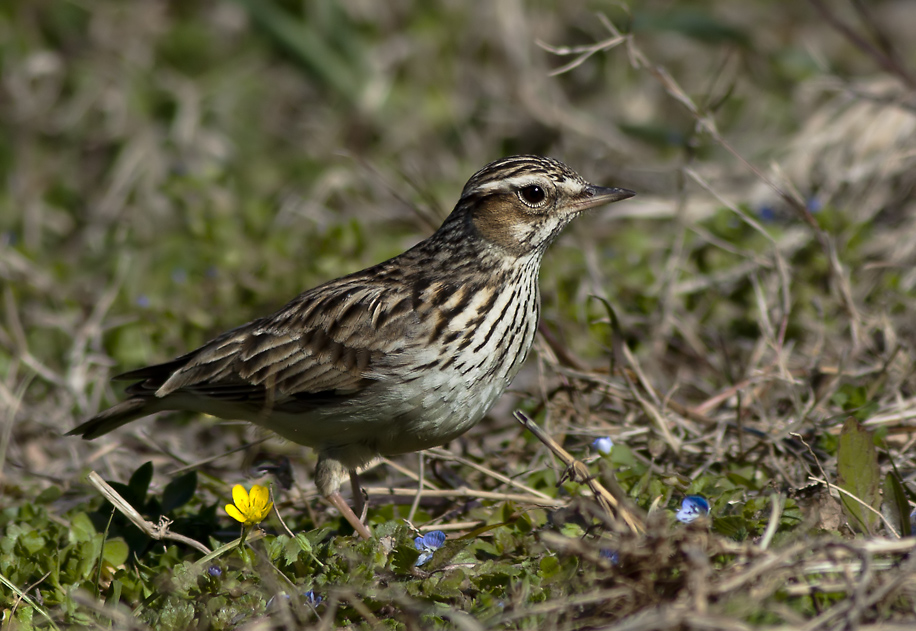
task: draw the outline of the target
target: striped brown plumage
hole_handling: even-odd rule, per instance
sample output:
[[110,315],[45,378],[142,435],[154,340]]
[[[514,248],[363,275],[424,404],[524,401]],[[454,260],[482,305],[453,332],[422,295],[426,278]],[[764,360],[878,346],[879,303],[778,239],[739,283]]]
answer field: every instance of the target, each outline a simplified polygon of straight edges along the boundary
[[131,421],[160,411],[184,410],[249,421],[320,452],[315,481],[320,492],[342,511],[364,538],[370,534],[341,497],[338,489],[346,476],[379,455],[396,455],[441,445],[465,432],[482,418],[518,372],[533,341],[539,316],[538,276],[543,254],[565,225],[585,209],[628,198],[633,192],[590,185],[562,162],[538,156],[515,156],[493,162],[470,177],[453,212],[432,236],[395,258],[304,292],[275,313],[226,332],[200,348],[171,361],[118,375],[115,379],[131,381],[127,399],[70,431],[90,440]]

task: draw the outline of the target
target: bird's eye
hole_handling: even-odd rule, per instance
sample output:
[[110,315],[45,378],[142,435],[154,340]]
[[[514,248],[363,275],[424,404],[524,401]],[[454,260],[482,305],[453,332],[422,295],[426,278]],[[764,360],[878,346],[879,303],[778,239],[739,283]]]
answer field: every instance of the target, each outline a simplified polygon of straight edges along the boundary
[[542,204],[546,198],[546,193],[540,186],[532,185],[519,189],[518,194],[521,200],[528,205],[536,207]]

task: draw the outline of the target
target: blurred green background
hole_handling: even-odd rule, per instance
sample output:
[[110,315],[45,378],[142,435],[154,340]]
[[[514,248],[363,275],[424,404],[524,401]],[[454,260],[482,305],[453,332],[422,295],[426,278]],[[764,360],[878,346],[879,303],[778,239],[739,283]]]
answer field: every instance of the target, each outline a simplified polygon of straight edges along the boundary
[[[539,153],[562,159],[593,183],[636,189],[627,220],[606,221],[599,209],[574,223],[547,255],[542,273],[543,321],[562,347],[596,371],[612,363],[604,298],[619,316],[623,335],[659,391],[697,405],[767,371],[785,377],[751,396],[747,420],[775,433],[816,425],[825,434],[838,429],[852,400],[906,424],[912,418],[916,222],[913,202],[915,126],[916,11],[911,0],[854,3],[672,0],[597,1],[241,0],[6,0],[0,7],[0,506],[24,506],[50,485],[68,490],[89,466],[124,481],[143,459],[169,462],[159,448],[199,459],[238,446],[245,432],[198,426],[188,438],[180,424],[160,423],[122,433],[132,446],[62,439],[60,433],[117,399],[110,375],[181,354],[228,328],[269,312],[306,288],[393,256],[430,234],[450,211],[468,177],[487,162],[514,153]],[[494,456],[522,434],[508,414],[517,399],[572,434],[638,427],[647,460],[665,451],[645,436],[646,418],[598,403],[559,415],[543,383],[566,385],[546,344],[483,432],[471,433],[469,452],[520,474],[529,457]],[[830,381],[827,392],[797,370],[860,368],[856,376]],[[227,484],[242,476],[235,460],[222,474]],[[849,25],[866,45],[858,45],[830,20]],[[794,208],[766,182],[774,183],[799,201]],[[742,400],[721,412],[730,420],[741,415]],[[817,408],[840,389],[844,398],[828,409]],[[658,466],[683,469],[684,461],[660,459]],[[912,478],[911,460],[896,463]],[[875,365],[888,370],[870,382]]]

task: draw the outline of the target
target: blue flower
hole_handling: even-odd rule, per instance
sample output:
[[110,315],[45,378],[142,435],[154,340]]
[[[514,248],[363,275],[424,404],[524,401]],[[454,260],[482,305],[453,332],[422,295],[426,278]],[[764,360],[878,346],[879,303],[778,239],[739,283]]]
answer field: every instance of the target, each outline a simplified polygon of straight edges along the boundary
[[617,565],[619,562],[619,554],[616,550],[606,549],[601,549],[599,553],[600,557],[609,561],[613,565]]
[[419,566],[426,563],[432,556],[434,552],[442,546],[446,539],[445,533],[441,531],[432,531],[422,536],[416,537],[414,541],[415,547],[421,553],[414,566]]
[[697,495],[686,496],[683,500],[681,507],[676,514],[676,518],[683,523],[691,523],[699,517],[708,515],[710,508],[708,501],[704,497]]
[[315,608],[322,602],[323,598],[322,596],[318,595],[312,590],[307,590],[303,595],[307,603],[313,608]]
[[808,211],[815,214],[819,212],[823,208],[823,204],[821,200],[816,197],[809,197],[806,201],[806,207]]
[[770,206],[764,205],[759,208],[757,212],[759,219],[764,222],[767,223],[775,221],[776,217],[776,212],[774,208]]
[[601,453],[606,455],[610,453],[613,447],[614,443],[610,437],[599,437],[592,442],[592,446]]
[[208,566],[208,574],[212,577],[220,577],[222,573],[221,568],[215,565]]

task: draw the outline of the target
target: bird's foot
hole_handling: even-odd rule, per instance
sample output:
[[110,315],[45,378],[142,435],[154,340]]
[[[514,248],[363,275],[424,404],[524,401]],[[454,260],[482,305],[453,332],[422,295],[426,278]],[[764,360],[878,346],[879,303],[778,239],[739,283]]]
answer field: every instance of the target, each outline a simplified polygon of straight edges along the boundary
[[343,516],[354,528],[357,533],[363,538],[368,540],[372,538],[372,534],[366,525],[360,520],[341,495],[338,490],[326,496],[326,498],[332,505],[338,509]]
[[354,512],[359,515],[359,520],[364,523],[368,512],[368,496],[361,486],[359,480],[357,472],[352,469],[349,473],[354,504],[353,508]]

